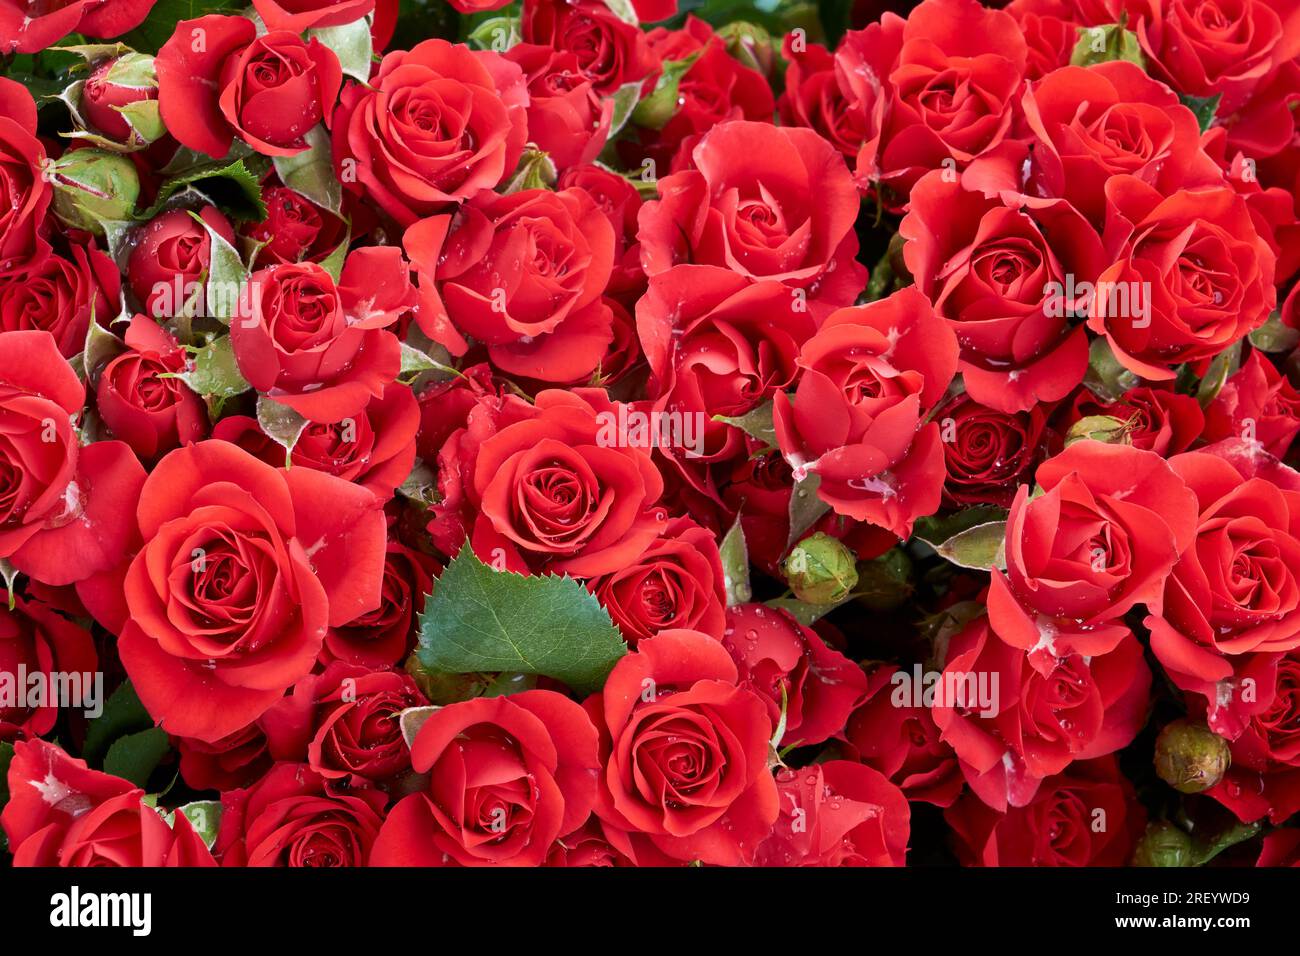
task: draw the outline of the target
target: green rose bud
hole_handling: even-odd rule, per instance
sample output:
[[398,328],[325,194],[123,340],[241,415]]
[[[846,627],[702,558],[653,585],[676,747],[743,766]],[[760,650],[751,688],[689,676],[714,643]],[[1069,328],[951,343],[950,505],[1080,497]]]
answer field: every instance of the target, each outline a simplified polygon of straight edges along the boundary
[[1129,444],[1130,424],[1112,416],[1098,415],[1084,417],[1073,424],[1067,434],[1065,441],[1066,447],[1076,442],[1089,439],[1114,444]]
[[48,165],[47,172],[54,185],[53,209],[57,217],[67,226],[88,231],[96,235],[104,235],[103,222],[127,220],[133,215],[140,188],[139,178],[134,163],[126,156],[95,148],[85,148],[70,151]]
[[1136,846],[1132,860],[1132,865],[1142,867],[1186,867],[1192,865],[1193,847],[1191,839],[1183,830],[1167,822],[1149,822],[1144,834]]
[[1181,793],[1199,793],[1217,784],[1223,777],[1231,763],[1230,749],[1227,741],[1204,726],[1185,720],[1177,720],[1164,727],[1156,741],[1154,762],[1158,776]]
[[730,55],[744,65],[768,77],[772,76],[775,58],[771,34],[762,27],[746,21],[733,21],[720,28],[717,32],[726,45],[727,51]]
[[798,543],[787,558],[783,569],[789,585],[800,600],[815,604],[834,603],[843,599],[852,591],[858,580],[855,555],[835,538],[819,532]]

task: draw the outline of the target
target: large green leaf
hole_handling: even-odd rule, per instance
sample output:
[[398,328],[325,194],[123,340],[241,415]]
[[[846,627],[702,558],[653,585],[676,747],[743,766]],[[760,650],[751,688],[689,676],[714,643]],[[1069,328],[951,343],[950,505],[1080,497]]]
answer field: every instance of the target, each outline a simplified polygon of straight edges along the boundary
[[626,646],[606,611],[586,588],[571,578],[551,575],[529,576],[495,570],[481,562],[467,543],[441,576],[420,617],[418,659],[428,669],[453,673],[494,672],[537,674],[559,680],[581,694],[598,690],[616,661],[626,653]]
[[146,730],[118,738],[110,747],[104,761],[104,772],[130,781],[140,787],[145,787],[152,772],[170,748],[169,736],[162,728],[152,727]]
[[139,699],[131,684],[128,680],[118,687],[109,697],[100,716],[89,722],[82,755],[91,767],[99,767],[112,743],[121,737],[153,727],[155,722]]

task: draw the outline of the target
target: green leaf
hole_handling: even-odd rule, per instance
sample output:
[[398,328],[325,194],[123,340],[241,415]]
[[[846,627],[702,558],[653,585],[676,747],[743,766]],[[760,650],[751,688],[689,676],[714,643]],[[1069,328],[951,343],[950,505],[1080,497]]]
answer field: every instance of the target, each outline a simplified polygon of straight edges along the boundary
[[750,436],[763,443],[765,451],[777,450],[778,446],[773,418],[774,414],[774,406],[772,401],[768,400],[741,416],[731,417],[717,415],[713,416],[713,420],[731,425],[740,429]]
[[632,113],[632,121],[640,126],[655,129],[661,129],[677,111],[681,79],[700,57],[702,51],[698,51],[682,59],[664,61],[660,74],[652,91],[638,102]]
[[1275,311],[1262,326],[1249,334],[1249,339],[1252,346],[1261,351],[1272,353],[1291,352],[1300,342],[1300,331],[1281,322],[1280,313]]
[[373,57],[371,26],[368,18],[363,17],[352,22],[338,26],[311,29],[307,31],[308,39],[313,38],[334,52],[338,59],[343,73],[363,83],[368,83]]
[[506,571],[495,571],[478,559],[467,543],[442,574],[420,617],[417,656],[426,668],[454,673],[503,672],[538,674],[561,681],[582,695],[599,689],[616,661],[626,653],[626,646],[605,609],[585,587],[567,576],[525,576]]
[[21,572],[14,568],[6,558],[0,558],[0,581],[2,581],[8,597],[8,608],[12,611],[15,606],[15,600],[14,585],[17,578]]
[[831,509],[816,493],[820,483],[820,476],[810,472],[804,479],[795,482],[789,502],[789,534],[787,546],[792,546],[800,537]]
[[155,722],[139,699],[130,681],[126,681],[113,692],[105,703],[102,714],[89,722],[81,755],[91,767],[98,767],[114,741],[123,736],[154,727]]
[[788,612],[792,617],[802,625],[806,627],[810,626],[821,617],[855,598],[855,594],[849,593],[839,601],[821,604],[802,601],[796,598],[779,598],[769,600],[763,603],[768,607]]
[[997,521],[974,526],[955,535],[936,547],[937,553],[952,563],[964,567],[982,570],[1005,567],[1005,556],[1004,552],[1006,529],[1006,521]]
[[639,21],[632,3],[628,0],[603,0],[605,6],[620,19],[633,26],[639,26]]
[[1196,117],[1202,133],[1206,132],[1213,123],[1222,94],[1217,94],[1211,97],[1198,97],[1186,95],[1180,95],[1180,101],[1191,110]]
[[1134,63],[1145,70],[1145,62],[1135,33],[1124,28],[1121,23],[1078,28],[1078,40],[1071,54],[1070,64],[1076,66],[1087,66],[1100,63],[1119,60]]
[[719,549],[723,566],[726,601],[728,607],[748,602],[752,598],[746,542],[739,515],[736,521],[723,538]]
[[222,805],[219,800],[200,800],[186,804],[163,816],[169,826],[174,826],[175,814],[182,814],[210,850],[214,844],[220,827]]
[[219,162],[200,165],[187,170],[164,181],[152,206],[138,217],[143,220],[151,219],[164,209],[173,198],[185,191],[192,191],[237,220],[260,221],[266,218],[267,210],[262,198],[259,178],[249,166],[249,160],[238,159],[230,163]]
[[1234,821],[1225,828],[1213,834],[1206,833],[1194,834],[1192,842],[1193,866],[1202,866],[1226,849],[1252,838],[1258,834],[1263,826],[1258,822],[1246,824]]
[[1107,339],[1100,337],[1092,341],[1089,352],[1089,366],[1084,379],[1084,384],[1098,396],[1108,401],[1112,401],[1120,397],[1129,389],[1139,384],[1140,380],[1138,376],[1123,366],[1115,355]]
[[104,759],[104,772],[128,780],[140,787],[145,787],[152,772],[170,748],[170,741],[166,731],[158,727],[152,727],[146,730],[120,737],[113,742]]
[[81,357],[87,383],[93,386],[97,378],[97,373],[101,366],[126,350],[126,346],[119,338],[103,328],[92,315]]
[[248,391],[251,387],[240,373],[229,335],[214,336],[205,346],[194,351],[185,371],[176,375],[193,391],[208,400],[218,413],[225,400]]
[[437,480],[433,470],[424,460],[417,458],[409,475],[397,489],[397,494],[423,507],[427,507],[438,500]]
[[1218,394],[1230,376],[1238,369],[1240,364],[1241,342],[1239,341],[1217,355],[1211,362],[1197,389],[1196,398],[1203,408],[1208,406]]
[[210,253],[209,268],[204,287],[206,314],[228,326],[235,313],[247,278],[247,272],[238,251],[197,213],[191,211],[190,216],[202,226],[209,236]]
[[496,16],[479,23],[466,37],[468,43],[478,49],[502,53],[521,42],[520,18],[516,16]]
[[638,103],[642,84],[637,81],[622,85],[613,95],[614,106],[608,138],[613,139],[626,125]]
[[530,146],[524,152],[513,175],[501,188],[502,194],[510,194],[521,191],[535,189],[548,189],[553,187],[557,181],[558,171],[549,154]]
[[981,505],[968,508],[943,516],[934,515],[921,518],[916,521],[913,528],[913,536],[922,540],[936,547],[960,532],[981,524],[1006,519],[1008,513],[1007,509],[989,505]]
[[323,127],[319,124],[308,131],[304,138],[310,148],[296,155],[275,157],[274,165],[281,182],[315,204],[337,215],[341,215],[342,187],[333,170],[329,137]]
[[286,454],[286,468],[293,448],[308,424],[307,420],[295,410],[290,407],[274,401],[265,395],[258,395],[256,413],[257,420],[262,431],[283,447]]

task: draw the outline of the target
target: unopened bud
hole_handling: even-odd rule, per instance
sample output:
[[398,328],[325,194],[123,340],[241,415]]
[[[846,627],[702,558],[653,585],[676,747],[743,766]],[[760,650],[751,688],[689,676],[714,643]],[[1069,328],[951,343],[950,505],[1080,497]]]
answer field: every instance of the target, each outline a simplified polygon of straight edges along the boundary
[[104,234],[103,222],[129,220],[133,215],[140,188],[137,170],[131,159],[126,156],[95,148],[82,148],[67,152],[49,166],[54,186],[53,208],[56,215],[65,225],[100,235]]
[[1181,793],[1199,793],[1216,785],[1223,777],[1231,763],[1230,749],[1227,741],[1204,726],[1185,720],[1176,720],[1163,728],[1156,741],[1154,762],[1158,776]]
[[858,581],[855,556],[848,548],[835,538],[819,532],[798,543],[785,561],[783,569],[789,585],[800,600],[815,604],[833,603],[846,598]]
[[1193,848],[1191,839],[1184,831],[1172,824],[1162,821],[1156,821],[1148,824],[1145,832],[1136,846],[1132,860],[1132,865],[1140,867],[1186,867],[1192,865]]

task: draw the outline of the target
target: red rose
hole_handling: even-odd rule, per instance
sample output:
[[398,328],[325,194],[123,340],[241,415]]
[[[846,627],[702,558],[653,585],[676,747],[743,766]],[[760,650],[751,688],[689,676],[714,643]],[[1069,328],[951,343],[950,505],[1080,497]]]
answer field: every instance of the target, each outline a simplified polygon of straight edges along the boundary
[[1138,65],[1125,61],[1110,61],[1087,67],[1067,67],[1054,71],[1025,92],[1013,136],[972,163],[961,179],[965,187],[989,194],[1016,194],[1031,204],[1040,204],[1044,198],[1064,198],[1100,229],[1105,225],[1105,184],[1112,175],[1131,174],[1167,194],[1181,187],[1218,185],[1223,175],[1201,147],[1197,119],[1166,86],[1150,78]]
[[726,625],[724,575],[718,548],[713,533],[685,517],[674,519],[664,530],[663,535],[630,564],[588,582],[588,586],[600,601],[631,646],[661,630],[683,628],[701,631],[720,640]]
[[95,38],[117,37],[137,27],[146,19],[156,0],[77,0],[55,5],[50,5],[30,0],[13,0],[0,7],[0,37],[6,37],[3,53],[40,53],[74,31]]
[[1126,866],[1145,825],[1146,812],[1112,758],[1074,764],[1068,772],[1046,779],[1032,803],[1000,814],[970,795],[945,811],[945,820],[956,833],[958,859],[965,866]]
[[1047,415],[1044,406],[1034,405],[1029,410],[1010,414],[983,406],[963,391],[945,403],[935,412],[934,420],[939,423],[947,472],[944,493],[944,501],[956,505],[986,504],[1009,507],[1024,474],[1031,472],[1045,452],[1050,435],[1045,429]]
[[[298,437],[289,456],[290,467],[305,467],[331,474],[363,486],[385,501],[392,497],[394,491],[410,474],[415,458],[415,438],[419,423],[418,405],[408,385],[390,381],[377,397],[371,397],[361,412],[329,424],[309,422]],[[256,419],[245,416],[229,416],[221,420],[213,430],[212,437],[232,442],[277,468],[285,465],[284,447],[261,431]]]
[[83,760],[73,758],[53,744],[37,739],[16,742],[8,773],[9,798],[0,817],[16,867],[37,866],[183,867],[216,865],[209,850],[182,813],[176,813],[170,826],[156,809],[143,803],[144,791],[125,780],[89,769]]
[[[467,348],[462,334],[486,344],[491,362],[508,373],[544,381],[569,382],[594,371],[612,338],[610,309],[601,299],[613,265],[614,235],[608,219],[584,191],[534,189],[503,195],[485,191],[470,199],[454,214],[425,219],[406,231],[403,244],[420,274],[421,307],[416,317],[424,331],[459,355]],[[444,330],[448,317],[455,330]]]
[[32,578],[50,585],[64,585],[84,579],[121,563],[132,541],[131,513],[144,480],[144,472],[127,445],[113,440],[80,446],[72,423],[85,404],[84,388],[47,331],[0,332],[0,482],[0,557]]
[[300,33],[307,29],[335,27],[352,23],[373,12],[375,16],[372,32],[376,37],[376,48],[381,48],[392,33],[393,23],[383,21],[396,21],[395,0],[254,0],[253,6],[269,30]]
[[595,91],[590,80],[582,73],[575,53],[527,43],[518,43],[504,53],[506,59],[519,65],[526,80],[529,97],[527,123],[530,138],[560,170],[592,162],[605,146],[613,116],[614,103],[612,99],[602,99]]
[[1252,351],[1242,368],[1231,376],[1205,411],[1205,428],[1201,437],[1209,444],[1233,437],[1259,443],[1266,452],[1278,458],[1284,458],[1300,430],[1300,394],[1259,351]]
[[1206,418],[1195,397],[1177,393],[1169,389],[1135,387],[1113,402],[1105,402],[1085,389],[1077,394],[1061,430],[1068,431],[1070,425],[1085,417],[1102,416],[1113,417],[1124,424],[1125,441],[1134,447],[1168,457],[1186,450],[1200,437]]
[[383,792],[368,788],[354,788],[338,795],[327,792],[324,779],[304,764],[279,763],[251,788],[223,793],[221,825],[214,850],[223,867],[346,867],[367,865],[382,822],[381,812],[388,799]]
[[601,95],[611,95],[626,84],[644,80],[656,66],[643,31],[617,17],[601,0],[530,0],[523,12],[521,27],[524,41],[562,51],[571,51],[577,55],[579,69]]
[[155,61],[158,78],[160,112],[169,132],[184,145],[217,158],[227,155],[235,135],[265,156],[292,156],[308,148],[304,135],[324,118],[330,117],[342,83],[342,72],[335,53],[315,39],[304,41],[295,32],[280,30],[258,35],[252,20],[236,16],[211,15],[178,22],[171,38],[161,47]]
[[634,865],[608,842],[597,819],[591,818],[583,827],[556,842],[543,865],[549,867],[625,867]]
[[102,325],[119,310],[120,282],[117,267],[108,256],[93,247],[69,243],[70,259],[51,254],[35,267],[0,277],[0,331],[44,329],[53,335],[60,351],[68,359],[83,351],[92,314],[99,317]]
[[881,665],[868,673],[869,697],[851,715],[843,732],[857,759],[883,774],[900,788],[908,799],[946,807],[952,804],[964,788],[964,780],[952,748],[942,739],[930,707],[916,705],[910,697],[895,701],[899,685],[892,678],[902,670],[894,665]]
[[1274,254],[1259,233],[1244,200],[1228,187],[1180,191],[1167,198],[1133,176],[1113,176],[1106,185],[1108,212],[1107,245],[1114,262],[1097,277],[1097,289],[1128,290],[1128,300],[1142,302],[1142,309],[1123,308],[1123,296],[1095,295],[1091,304],[1087,327],[1106,336],[1117,358],[1130,370],[1149,380],[1171,380],[1175,375],[1172,365],[1210,358],[1265,322],[1275,303]]
[[115,81],[111,75],[115,67],[121,68],[130,64],[133,72],[139,68],[146,77],[152,73],[152,65],[146,57],[133,63],[130,59],[124,62],[120,56],[109,56],[96,63],[86,79],[77,103],[79,111],[90,126],[110,139],[130,146],[144,146],[149,142],[136,131],[121,108],[137,103],[157,100],[158,92],[156,86],[129,86]]
[[408,675],[394,671],[376,670],[336,661],[328,664],[322,673],[309,675],[298,681],[288,695],[267,712],[262,722],[272,752],[283,760],[287,754],[304,761],[334,790],[384,783],[410,768],[411,758],[398,721],[403,710],[428,704]]
[[235,239],[234,231],[226,217],[213,206],[204,206],[198,213],[204,223],[197,222],[188,211],[177,209],[162,213],[141,228],[127,262],[126,272],[128,283],[145,314],[157,319],[170,318],[179,314],[194,301],[202,302],[201,290],[211,266],[211,238],[203,223],[233,246]]
[[1256,867],[1293,867],[1300,866],[1300,829],[1290,828],[1275,831],[1266,835],[1261,842],[1260,854],[1256,863]]
[[180,774],[185,783],[195,790],[214,789],[224,791],[246,787],[264,775],[270,768],[273,762],[261,724],[265,716],[220,739],[210,742],[188,737],[172,737],[180,758]]
[[[90,633],[58,612],[51,605],[36,597],[23,598],[7,590],[0,590],[0,672],[12,682],[10,688],[23,696],[0,706],[0,739],[7,739],[19,734],[30,737],[50,733],[59,717],[59,702],[53,695],[54,674],[79,675],[89,681],[99,669],[98,658]],[[44,700],[33,700],[27,697],[28,683],[20,674],[20,667],[26,675],[43,674],[50,693]],[[84,712],[95,702],[86,697],[94,689],[83,682],[83,696],[80,709]]]
[[1239,441],[1244,457],[1226,443],[1174,457],[1169,464],[1196,497],[1199,513],[1195,534],[1174,569],[1164,590],[1163,608],[1157,607],[1144,623],[1151,631],[1151,648],[1175,684],[1207,699],[1210,728],[1231,739],[1239,735],[1249,713],[1268,702],[1264,693],[1244,694],[1243,682],[1257,657],[1263,665],[1270,655],[1300,647],[1300,586],[1295,577],[1300,559],[1300,483],[1281,487],[1256,467],[1262,452],[1258,446]]
[[371,861],[377,866],[541,866],[556,840],[578,829],[590,816],[598,771],[596,733],[582,708],[559,693],[533,689],[505,697],[480,698],[443,707],[432,713],[420,728],[410,749],[414,770],[431,775],[427,788],[404,798],[388,813]]
[[1027,59],[1027,45],[1013,18],[1005,11],[988,9],[973,0],[927,0],[909,12],[902,29],[902,44],[888,80],[890,95],[880,147],[879,180],[901,197],[924,173],[941,168],[956,171],[990,147],[997,145],[1010,127],[1011,115],[1009,104],[1020,87]]
[[740,687],[751,689],[766,699],[773,726],[785,716],[785,731],[780,746],[819,744],[842,731],[852,709],[867,695],[867,678],[861,668],[827,645],[822,638],[799,625],[788,613],[755,604],[742,604],[727,608],[727,626],[722,643],[737,664]]
[[1151,674],[1143,659],[1143,647],[1126,627],[1124,636],[1094,655],[1062,648],[1044,655],[1030,653],[999,638],[986,618],[978,618],[951,639],[931,712],[944,740],[955,750],[963,774],[978,798],[998,810],[1024,806],[1033,799],[1044,779],[1065,770],[1073,762],[1111,754],[1130,744],[1147,719]]
[[644,290],[646,280],[640,264],[640,248],[637,238],[637,217],[643,201],[637,189],[627,178],[597,165],[570,166],[561,173],[555,186],[560,190],[575,188],[584,191],[607,217],[614,231],[615,249],[613,268],[606,290],[609,295],[629,296]]
[[0,193],[8,198],[7,206],[0,214],[0,274],[7,274],[27,264],[34,265],[48,253],[48,244],[38,235],[52,197],[52,187],[43,174],[47,159],[45,149],[36,136],[37,124],[36,107],[31,95],[24,86],[6,78],[0,78]]
[[715,865],[751,864],[762,840],[769,834],[779,812],[777,787],[767,763],[773,726],[765,702],[754,692],[736,686],[737,666],[719,642],[695,631],[669,630],[639,642],[636,651],[620,659],[608,677],[602,692],[591,696],[584,705],[600,733],[600,783],[594,808],[612,845],[639,865],[683,864],[696,860]]
[[841,153],[812,130],[739,120],[721,123],[705,134],[692,152],[693,166],[658,180],[659,199],[646,202],[638,216],[643,268],[652,278],[680,263],[725,267],[745,279],[778,281],[789,287],[803,305],[820,315],[853,302],[866,284],[867,271],[856,259],[859,244],[853,228],[861,201]]
[[1008,517],[1005,548],[1006,571],[993,570],[988,599],[990,620],[1002,640],[1031,653],[1036,662],[1073,653],[1102,655],[1129,636],[1129,628],[1119,620],[1139,602],[1158,610],[1167,575],[1195,535],[1195,494],[1158,454],[1084,439],[1039,466],[1035,478],[1041,492],[1031,497],[1028,485],[1020,486]]
[[100,372],[96,392],[96,403],[101,418],[112,434],[126,442],[141,459],[150,460],[179,446],[203,439],[208,431],[208,415],[202,399],[175,376],[186,368],[186,355],[169,333],[146,316],[136,314],[125,334],[126,351],[111,359]]
[[144,544],[127,571],[124,587],[130,617],[117,642],[121,659],[146,709],[170,732],[214,742],[258,718],[294,683],[310,671],[320,650],[327,625],[341,625],[379,603],[385,533],[381,503],[366,490],[309,469],[275,470],[225,441],[206,441],[170,452],[152,471],[141,494],[137,517]]
[[250,277],[231,325],[231,340],[239,369],[252,386],[278,403],[289,406],[310,421],[330,426],[363,411],[372,398],[380,398],[400,371],[400,346],[388,327],[415,304],[415,292],[409,281],[408,267],[399,250],[389,247],[367,247],[350,253],[337,284],[330,273],[315,263],[285,264],[259,270]]
[[311,203],[294,190],[279,184],[263,188],[262,197],[268,211],[265,221],[245,223],[240,232],[261,245],[256,259],[268,264],[291,263],[307,260],[320,262],[336,250],[347,234],[346,223],[339,217]]
[[798,361],[803,370],[793,397],[781,392],[775,397],[774,422],[781,450],[799,478],[810,473],[820,476],[816,495],[839,514],[872,523],[906,539],[915,519],[938,510],[944,478],[944,457],[938,424],[924,419],[947,389],[957,366],[957,342],[917,289],[907,287],[876,303],[835,311],[803,346]]
[[326,636],[323,656],[372,667],[398,665],[413,650],[416,616],[423,610],[425,599],[433,591],[434,579],[441,571],[440,565],[431,557],[390,540],[385,559],[379,606],[339,626],[331,627]]
[[437,38],[421,42],[409,51],[394,51],[383,58],[369,86],[348,85],[333,119],[333,159],[340,179],[356,192],[366,196],[403,227],[499,183],[515,169],[527,138],[527,92],[520,68],[492,51],[476,51]]
[[502,427],[478,448],[473,470],[473,503],[477,503],[471,534],[474,551],[483,558],[500,558],[509,570],[542,570],[582,577],[595,577],[626,566],[660,536],[666,524],[666,513],[657,505],[663,483],[646,450],[609,436],[620,412],[602,390],[576,389],[571,391],[550,390],[540,393],[524,419]]
[[910,808],[901,791],[876,770],[850,761],[833,760],[799,769],[785,768],[776,774],[782,812],[769,836],[760,846],[756,861],[759,866],[904,866],[909,834]]
[[912,190],[910,208],[898,230],[907,241],[902,254],[919,290],[934,303],[934,310],[949,322],[962,347],[960,370],[971,397],[985,405],[1009,413],[1027,410],[1037,403],[1061,400],[1082,381],[1088,360],[1087,332],[1080,326],[1071,327],[1070,317],[1086,310],[1088,290],[1104,266],[1103,249],[1096,232],[1071,205],[1061,201],[1025,207],[1017,200],[988,198],[964,188],[940,170],[923,177]]

